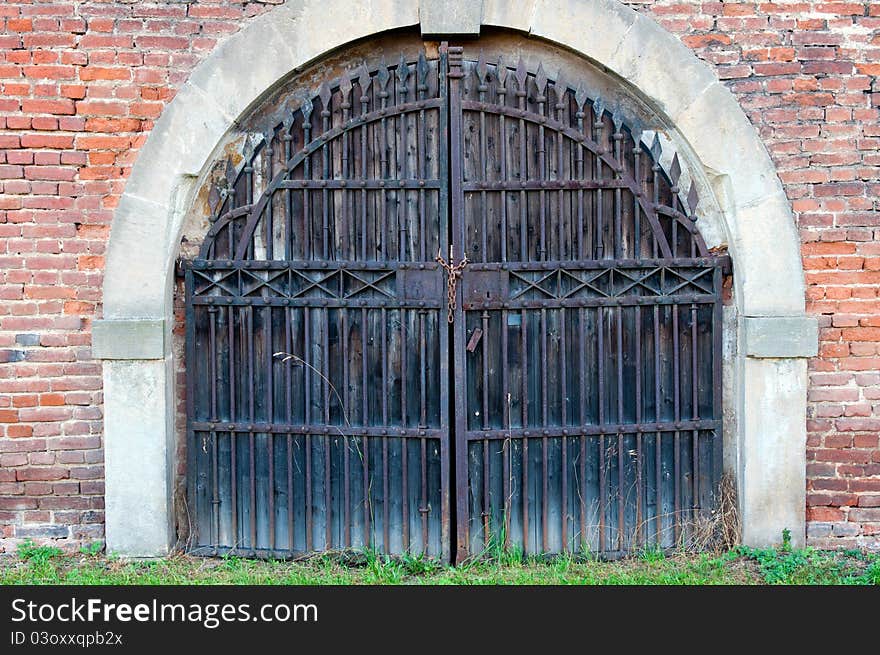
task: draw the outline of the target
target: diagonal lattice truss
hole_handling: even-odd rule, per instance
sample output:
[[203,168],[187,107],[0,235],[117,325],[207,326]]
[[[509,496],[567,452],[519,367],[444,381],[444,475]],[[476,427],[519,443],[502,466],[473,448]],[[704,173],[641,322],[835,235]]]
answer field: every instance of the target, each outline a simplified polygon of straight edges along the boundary
[[306,298],[323,298],[341,300],[352,300],[396,297],[396,270],[380,268],[353,270],[339,268],[331,269],[286,267],[277,269],[251,269],[240,268],[204,270],[194,270],[194,293],[200,296],[213,297],[218,300],[231,297],[240,299],[279,298],[289,299]]
[[665,266],[630,268],[619,265],[595,270],[557,268],[552,270],[519,270],[510,272],[510,300],[551,299],[560,300],[586,297],[591,298],[617,298],[625,296],[671,296],[679,294],[714,294],[713,270],[709,268],[690,268]]

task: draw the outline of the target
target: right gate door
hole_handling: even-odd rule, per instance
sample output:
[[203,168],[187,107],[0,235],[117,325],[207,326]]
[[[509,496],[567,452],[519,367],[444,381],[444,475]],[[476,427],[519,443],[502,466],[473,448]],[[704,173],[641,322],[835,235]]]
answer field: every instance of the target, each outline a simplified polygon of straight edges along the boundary
[[543,69],[495,60],[464,61],[460,48],[449,47],[451,260],[468,259],[457,285],[453,327],[455,447],[456,560],[501,548],[517,548],[527,553],[590,552],[610,557],[641,547],[666,547],[698,541],[710,527],[721,469],[721,294],[723,257],[712,257],[695,227],[695,193],[680,198],[678,160],[661,169],[659,142],[646,146],[641,133],[580,88],[548,79]]

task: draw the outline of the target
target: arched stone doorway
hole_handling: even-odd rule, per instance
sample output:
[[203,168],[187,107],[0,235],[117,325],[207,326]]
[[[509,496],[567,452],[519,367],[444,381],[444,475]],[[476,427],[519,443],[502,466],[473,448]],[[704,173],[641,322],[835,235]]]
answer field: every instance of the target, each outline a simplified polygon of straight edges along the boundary
[[[574,4],[570,12],[485,2],[481,24],[519,30],[566,47],[605,67],[655,114],[658,129],[673,147],[708,206],[706,241],[728,246],[735,272],[734,301],[726,358],[726,466],[736,476],[743,519],[743,538],[749,544],[771,543],[785,526],[793,531],[796,541],[803,540],[805,357],[815,350],[815,323],[803,316],[803,288],[796,236],[786,200],[763,147],[732,97],[685,47],[648,20],[614,2]],[[115,218],[108,256],[104,321],[95,324],[94,341],[96,355],[105,359],[107,490],[107,532],[109,550],[138,555],[161,554],[173,541],[171,498],[175,436],[173,362],[170,337],[173,271],[184,217],[215,153],[232,135],[235,124],[270,90],[307,62],[358,37],[419,24],[418,10],[405,3],[375,2],[354,11],[347,7],[332,26],[325,25],[326,4],[296,3],[272,11],[220,46],[196,71],[165,112],[138,159]],[[473,34],[480,24],[431,26],[431,13],[424,13],[421,32]],[[264,60],[243,62],[240,52],[250,52]],[[456,3],[443,16],[466,15]],[[165,239],[154,239],[159,225]]]

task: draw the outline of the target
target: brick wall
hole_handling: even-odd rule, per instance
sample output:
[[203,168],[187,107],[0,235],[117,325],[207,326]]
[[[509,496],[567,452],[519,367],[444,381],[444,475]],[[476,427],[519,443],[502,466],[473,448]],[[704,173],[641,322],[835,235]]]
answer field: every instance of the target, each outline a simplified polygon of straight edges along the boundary
[[[0,550],[25,537],[54,538],[71,547],[103,537],[100,365],[89,359],[90,320],[100,314],[103,256],[113,211],[130,168],[154,121],[192,69],[222,37],[280,0],[257,2],[226,0],[135,2],[128,0],[53,2],[7,0],[0,5],[0,269]],[[821,355],[810,363],[808,438],[808,510],[810,542],[818,546],[880,545],[880,226],[877,197],[880,193],[880,4],[869,2],[646,2],[626,3],[656,19],[711,64],[737,97],[759,131],[778,168],[801,229],[809,311],[821,317]]]
[[711,64],[736,96],[767,145],[791,202],[800,231],[807,288],[807,312],[820,317],[820,354],[809,363],[807,479],[808,542],[820,547],[880,546],[880,297],[880,120],[880,4],[873,2],[780,2],[655,2],[627,4],[649,14]]

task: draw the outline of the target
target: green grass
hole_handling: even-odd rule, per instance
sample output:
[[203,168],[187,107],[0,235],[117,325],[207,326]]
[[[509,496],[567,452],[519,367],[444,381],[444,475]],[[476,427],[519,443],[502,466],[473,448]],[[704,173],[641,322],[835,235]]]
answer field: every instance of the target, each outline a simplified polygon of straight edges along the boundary
[[0,584],[254,584],[348,585],[353,584],[525,584],[704,585],[761,584],[880,584],[880,555],[852,551],[836,552],[791,548],[787,539],[779,549],[737,548],[721,554],[666,554],[658,549],[647,549],[621,561],[603,562],[587,557],[523,558],[519,551],[491,547],[486,558],[452,568],[419,555],[390,558],[372,550],[317,556],[301,561],[269,561],[249,560],[231,556],[220,558],[193,558],[181,555],[152,561],[128,561],[101,555],[99,546],[81,549],[79,554],[64,554],[60,549],[26,542],[20,546],[17,555],[0,559]]

